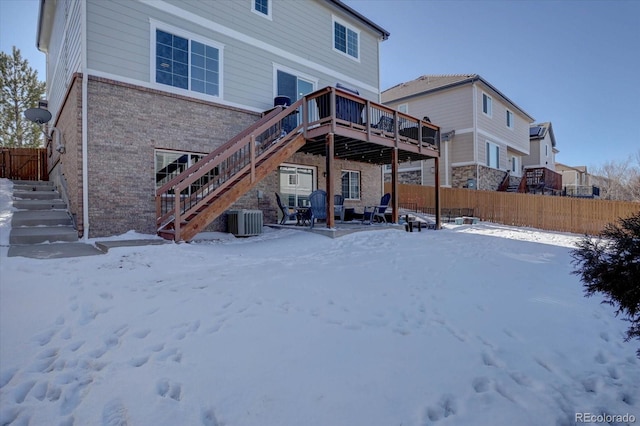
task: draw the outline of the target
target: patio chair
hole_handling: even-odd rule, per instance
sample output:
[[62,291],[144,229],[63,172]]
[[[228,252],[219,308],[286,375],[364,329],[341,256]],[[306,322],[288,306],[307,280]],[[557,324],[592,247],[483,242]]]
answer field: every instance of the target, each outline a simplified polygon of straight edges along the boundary
[[334,217],[339,216],[341,222],[344,222],[345,215],[344,204],[344,196],[342,195],[334,195]]
[[390,201],[391,195],[390,193],[386,193],[382,197],[378,206],[366,206],[364,210],[363,217],[363,222],[367,222],[370,224],[377,218],[386,224],[385,212],[388,207]]
[[327,211],[326,192],[322,190],[316,190],[311,193],[309,197],[310,207],[307,214],[310,221],[310,227],[313,228],[316,219],[327,219]]
[[392,117],[386,116],[382,115],[384,116],[381,116],[377,124],[370,127],[375,128],[376,128],[382,131],[392,133],[395,131],[394,126],[394,120]]
[[275,194],[277,201],[279,207],[282,212],[283,216],[281,221],[280,222],[281,226],[285,224],[287,220],[297,220],[297,216],[298,212],[294,210],[292,210],[282,202],[282,199],[280,195],[276,192]]

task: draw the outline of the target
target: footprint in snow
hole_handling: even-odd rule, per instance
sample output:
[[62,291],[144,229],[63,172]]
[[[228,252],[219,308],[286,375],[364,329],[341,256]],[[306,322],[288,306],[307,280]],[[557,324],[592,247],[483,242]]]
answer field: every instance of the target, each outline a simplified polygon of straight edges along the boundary
[[107,403],[103,409],[102,416],[102,426],[127,426],[129,423],[127,410],[122,401],[118,399],[114,399]]
[[447,418],[457,413],[457,402],[455,398],[451,395],[446,394],[442,396],[439,402],[435,405],[429,406],[425,411],[423,420],[423,424],[427,425],[429,421],[436,422],[442,419]]
[[159,396],[163,397],[168,397],[176,401],[181,401],[182,388],[180,384],[171,382],[167,379],[161,379],[156,386],[156,390]]

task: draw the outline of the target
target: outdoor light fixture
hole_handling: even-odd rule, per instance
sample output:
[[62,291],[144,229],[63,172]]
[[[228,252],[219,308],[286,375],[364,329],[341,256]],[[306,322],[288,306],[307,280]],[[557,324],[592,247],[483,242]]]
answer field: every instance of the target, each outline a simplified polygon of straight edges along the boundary
[[59,129],[55,127],[51,127],[51,135],[48,135],[45,131],[43,125],[51,120],[52,116],[48,110],[41,108],[31,108],[24,111],[24,116],[30,121],[35,123],[39,125],[41,130],[45,136],[48,143],[53,142],[53,135],[55,135],[56,146],[55,147],[56,151],[62,154],[65,152],[65,147],[61,140],[61,133]]

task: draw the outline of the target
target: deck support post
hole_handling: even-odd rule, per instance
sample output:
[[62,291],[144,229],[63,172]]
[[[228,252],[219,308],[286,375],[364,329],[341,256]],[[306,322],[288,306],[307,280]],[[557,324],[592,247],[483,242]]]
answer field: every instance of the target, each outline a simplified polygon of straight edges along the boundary
[[398,171],[398,147],[392,149],[391,180],[391,184],[392,198],[391,196],[392,204],[392,223],[398,223],[399,214],[399,202],[398,198],[399,194],[398,187],[398,181],[397,177]]
[[326,139],[326,174],[327,214],[326,224],[327,228],[334,228],[334,196],[333,181],[334,147],[334,133],[328,133]]
[[255,136],[253,133],[250,137],[250,168],[251,166],[250,173],[250,179],[251,183],[255,183],[255,171],[256,163],[255,159],[256,155],[255,144]]
[[440,188],[439,165],[439,158],[437,155],[434,159],[435,183],[435,213],[436,229],[441,229],[441,223],[440,200]]

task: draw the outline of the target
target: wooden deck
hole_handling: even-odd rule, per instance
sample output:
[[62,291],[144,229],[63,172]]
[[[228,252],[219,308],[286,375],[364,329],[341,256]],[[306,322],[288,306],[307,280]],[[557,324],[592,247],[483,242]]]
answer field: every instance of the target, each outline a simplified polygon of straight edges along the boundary
[[[326,160],[326,183],[334,183],[334,158],[379,165],[390,164],[392,174],[392,211],[397,211],[397,177],[398,163],[434,158],[438,169],[440,130],[438,126],[365,99],[344,90],[328,87],[307,95],[288,106],[279,106],[268,111],[255,123],[183,172],[172,177],[156,191],[157,227],[159,236],[177,241],[189,240],[230,207],[242,196],[295,152],[302,152],[325,156]],[[333,211],[334,189],[332,184],[327,184],[327,211]],[[327,222],[327,228],[334,228],[334,221],[331,215]],[[440,184],[436,174],[436,188]],[[439,206],[438,191],[435,202]],[[393,221],[398,222],[395,214]]]
[[382,165],[394,163],[393,152],[397,149],[397,162],[413,161],[439,157],[440,133],[439,127],[431,123],[394,110],[381,104],[375,103],[337,88],[328,87],[305,97],[298,115],[302,117],[302,127],[306,142],[301,151],[313,154],[326,155],[326,139],[328,134],[333,134],[334,158]]

